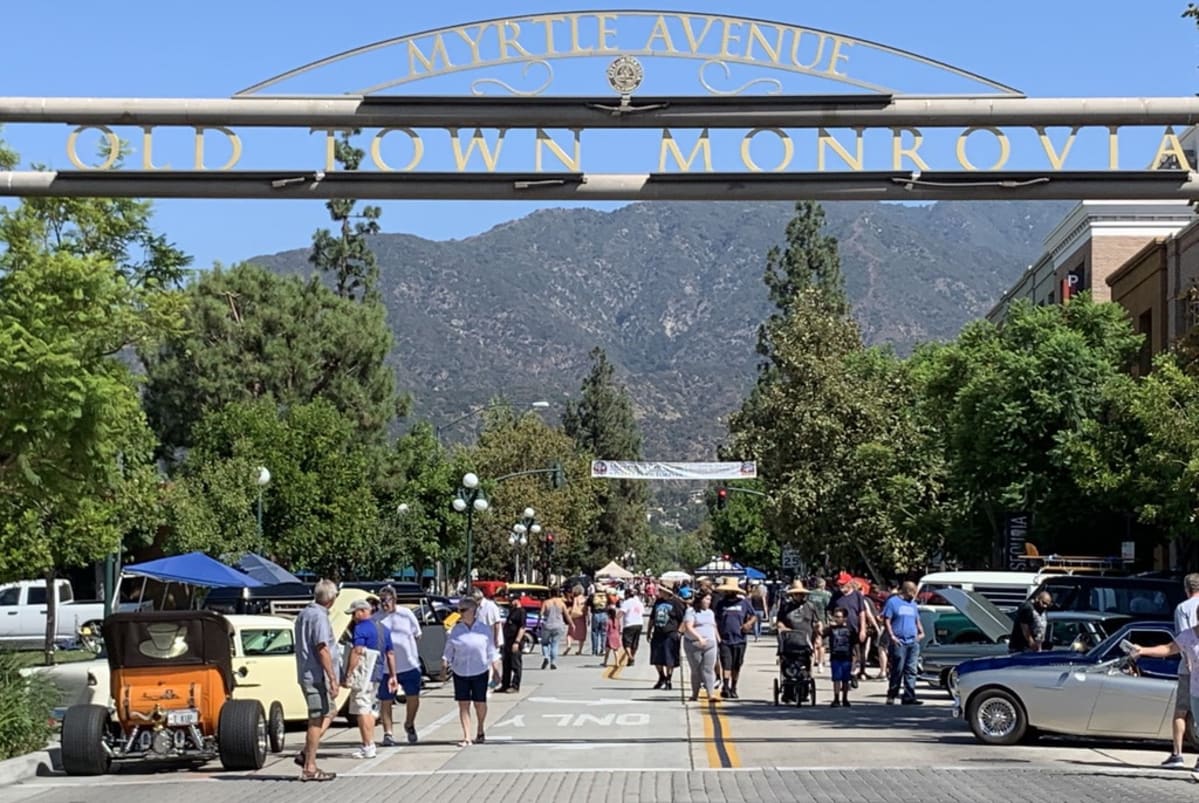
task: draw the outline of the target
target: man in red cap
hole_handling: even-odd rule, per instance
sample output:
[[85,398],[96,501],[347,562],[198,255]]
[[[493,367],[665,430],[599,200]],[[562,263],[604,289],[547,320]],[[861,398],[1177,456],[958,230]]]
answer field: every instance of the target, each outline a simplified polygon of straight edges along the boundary
[[851,687],[858,688],[858,678],[864,675],[866,666],[865,643],[867,636],[869,623],[866,602],[853,577],[843,570],[836,578],[841,594],[834,602],[834,610],[839,609],[845,611],[845,624],[850,630],[854,647],[853,654],[858,665],[851,680]]

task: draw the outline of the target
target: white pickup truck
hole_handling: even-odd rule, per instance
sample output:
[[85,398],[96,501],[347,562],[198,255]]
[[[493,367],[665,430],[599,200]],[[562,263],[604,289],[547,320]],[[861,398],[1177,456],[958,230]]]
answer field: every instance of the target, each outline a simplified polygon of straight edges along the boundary
[[[44,580],[25,580],[0,585],[0,646],[15,649],[30,649],[41,648],[45,641],[47,609],[46,584]],[[61,647],[74,647],[81,643],[80,630],[87,627],[90,633],[99,634],[99,624],[104,620],[104,604],[99,601],[75,601],[71,582],[65,579],[55,580],[57,595],[55,643]]]

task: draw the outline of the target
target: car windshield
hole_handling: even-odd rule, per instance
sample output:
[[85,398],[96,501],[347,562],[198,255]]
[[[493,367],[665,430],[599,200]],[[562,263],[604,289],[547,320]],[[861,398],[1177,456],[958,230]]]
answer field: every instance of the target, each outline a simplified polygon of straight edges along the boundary
[[1120,640],[1127,639],[1141,647],[1150,647],[1170,643],[1173,639],[1172,633],[1168,625],[1158,628],[1130,626],[1126,628],[1122,628],[1101,642],[1086,654],[1088,658],[1098,662],[1112,659],[1124,654],[1119,645]]
[[247,656],[256,655],[281,655],[294,653],[293,635],[291,629],[258,629],[254,630],[245,630],[240,633],[243,654]]

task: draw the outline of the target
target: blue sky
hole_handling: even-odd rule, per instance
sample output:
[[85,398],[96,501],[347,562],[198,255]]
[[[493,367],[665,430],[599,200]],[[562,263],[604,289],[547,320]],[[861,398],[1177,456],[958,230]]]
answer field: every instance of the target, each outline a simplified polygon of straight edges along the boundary
[[[0,50],[0,96],[226,97],[248,85],[316,59],[384,38],[486,18],[593,9],[592,3],[476,2],[339,5],[307,0],[282,2],[211,0],[200,5],[132,0],[113,4],[60,0],[53,14],[30,2],[5,8],[5,44]],[[1187,96],[1199,89],[1199,34],[1191,21],[1180,19],[1183,0],[1007,0],[999,4],[964,0],[802,2],[689,0],[685,3],[607,0],[602,8],[656,8],[714,14],[740,14],[842,33],[919,53],[1012,85],[1034,97],[1083,96]],[[301,246],[328,217],[320,202],[270,201],[160,201],[155,224],[197,259],[198,267]],[[408,232],[439,239],[469,236],[537,208],[537,204],[444,202],[385,202],[382,222],[385,232]],[[260,131],[246,136],[247,154],[240,167],[310,166],[311,140],[305,132]],[[68,127],[11,125],[2,134],[26,161],[68,168],[64,147]],[[698,92],[692,74],[646,62],[647,75],[659,79],[654,91]],[[577,93],[587,72],[602,71],[605,62],[588,60],[562,67],[551,92]],[[596,136],[597,157],[605,171],[625,158],[626,139]],[[887,72],[895,87],[910,92],[935,91],[918,70]],[[464,93],[478,74],[443,89]],[[1129,162],[1148,162],[1153,145],[1146,154],[1136,150]],[[1093,145],[1080,137],[1077,154],[1084,158]],[[387,74],[354,76],[367,85]],[[362,69],[387,69],[379,59]],[[164,152],[172,147],[170,134],[162,136]],[[805,91],[843,91],[823,85]]]

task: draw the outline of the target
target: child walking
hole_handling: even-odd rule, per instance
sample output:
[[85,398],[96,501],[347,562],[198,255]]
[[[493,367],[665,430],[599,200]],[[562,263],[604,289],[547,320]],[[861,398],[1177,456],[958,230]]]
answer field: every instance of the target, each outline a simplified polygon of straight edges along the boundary
[[612,658],[614,667],[623,665],[624,655],[621,630],[618,617],[618,609],[613,598],[609,596],[607,612],[607,622],[605,638],[605,653],[603,666],[607,666],[610,658]]
[[850,707],[848,693],[851,686],[853,658],[852,654],[854,640],[852,631],[847,627],[844,609],[838,608],[833,613],[832,623],[829,634],[829,647],[830,669],[833,686],[834,698],[831,703],[831,707]]

